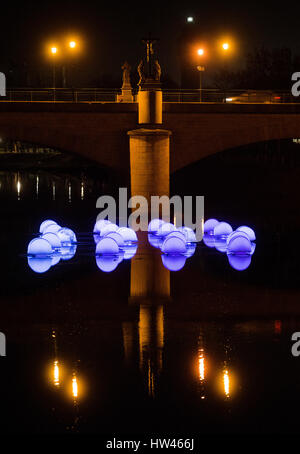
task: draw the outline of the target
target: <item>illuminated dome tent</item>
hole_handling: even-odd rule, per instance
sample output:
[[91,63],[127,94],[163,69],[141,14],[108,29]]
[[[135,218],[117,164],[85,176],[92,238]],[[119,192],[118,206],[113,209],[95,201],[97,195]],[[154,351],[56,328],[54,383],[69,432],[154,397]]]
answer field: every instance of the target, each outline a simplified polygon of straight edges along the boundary
[[138,240],[137,236],[134,230],[130,228],[126,227],[120,227],[119,229],[118,227],[117,233],[119,233],[123,238],[125,243],[128,244],[132,243],[136,243]]
[[214,233],[214,229],[219,223],[219,221],[213,218],[206,220],[204,224],[204,234],[212,234]]
[[36,238],[32,240],[31,240],[28,246],[27,250],[27,254],[28,256],[39,257],[51,256],[53,252],[53,249],[51,244],[47,239],[41,238]]
[[226,222],[219,222],[214,228],[213,233],[215,237],[225,237],[229,235],[233,230],[231,226],[231,225]]
[[51,219],[47,220],[46,220],[41,223],[39,230],[40,233],[43,234],[47,226],[52,224],[56,224],[57,223],[53,220],[49,220]]
[[103,220],[98,220],[95,224],[93,231],[94,233],[98,233],[98,234],[100,233],[102,228],[106,225],[112,223],[108,220],[105,220],[101,219]]
[[61,228],[61,226],[56,223],[51,223],[53,224],[48,224],[45,228],[43,232],[44,234],[47,233],[57,233]]
[[186,245],[185,241],[180,238],[176,237],[177,236],[168,235],[166,239],[164,241],[161,249],[164,254],[176,255],[180,254],[184,254],[186,251]]
[[244,232],[240,231],[241,232],[237,231],[233,231],[230,235],[229,234],[226,240],[227,245],[228,245],[230,241],[236,237],[243,237],[249,240],[249,239],[248,235]]
[[60,249],[62,245],[59,237],[57,234],[48,232],[48,233],[43,234],[41,238],[44,239],[46,239],[51,245],[53,249]]
[[148,225],[148,232],[151,233],[156,233],[164,222],[163,220],[159,219],[154,219],[153,221],[152,219]]
[[175,227],[172,223],[168,223],[164,222],[159,228],[157,232],[157,236],[162,237],[167,235],[173,231],[177,229]]
[[71,229],[67,228],[63,227],[65,228],[61,228],[57,233],[57,235],[60,239],[62,245],[71,245],[77,243],[77,239],[75,234]]
[[251,242],[255,241],[256,240],[256,236],[255,233],[253,229],[247,226],[239,226],[236,231],[240,231],[246,233],[248,236]]
[[215,237],[214,240],[214,247],[220,252],[225,253],[227,251],[227,247],[226,238],[222,237]]
[[178,230],[175,230],[173,231],[166,236],[168,237],[164,237],[160,240],[162,241],[161,245],[161,247],[166,238],[170,238],[171,237],[176,237],[180,239],[186,243],[186,237],[183,232],[182,232]]
[[229,254],[238,254],[240,255],[251,254],[251,243],[249,239],[244,236],[239,235],[241,236],[236,236],[230,240],[230,241],[227,246],[227,250]]
[[97,243],[96,250],[96,254],[99,255],[117,255],[119,252],[119,247],[117,243],[113,238],[105,237],[104,237]]
[[193,243],[197,242],[195,233],[194,232],[191,228],[187,227],[179,227],[178,230],[184,234],[185,238],[188,243]]
[[120,248],[122,248],[125,244],[124,240],[121,234],[117,232],[111,232],[107,234],[106,234],[104,238],[110,238],[114,239]]
[[105,225],[101,228],[100,235],[102,237],[103,237],[107,234],[112,232],[116,232],[117,231],[119,227],[116,224],[110,223]]

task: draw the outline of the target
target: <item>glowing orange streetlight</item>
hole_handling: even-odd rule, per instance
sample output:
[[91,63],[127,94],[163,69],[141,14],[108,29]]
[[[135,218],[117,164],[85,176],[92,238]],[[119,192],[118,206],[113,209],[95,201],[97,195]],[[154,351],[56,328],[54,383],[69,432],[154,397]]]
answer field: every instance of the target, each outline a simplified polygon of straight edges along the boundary
[[[198,65],[197,68],[198,72],[199,70],[200,79],[199,102],[202,102],[202,74],[205,70],[205,67],[201,65]],[[204,54],[205,53],[203,48],[199,48],[197,51],[197,53],[201,58]]]
[[[76,37],[72,36],[70,37],[69,37],[67,41],[66,41],[69,52],[69,56],[73,53],[72,58],[74,58],[74,54],[76,55],[81,49],[81,40],[73,39]],[[65,64],[63,67],[63,82],[64,88],[67,84],[67,68]],[[69,77],[72,78],[71,73],[73,69],[74,72],[74,61],[71,62],[71,59],[68,67]]]
[[[51,46],[50,48],[50,52],[53,57],[53,88],[55,91],[56,81],[56,73],[55,58],[58,51],[58,48],[55,46]],[[54,95],[55,97],[55,92]]]
[[230,47],[228,42],[224,42],[222,45],[223,50],[225,50],[225,51],[229,49],[229,47]]

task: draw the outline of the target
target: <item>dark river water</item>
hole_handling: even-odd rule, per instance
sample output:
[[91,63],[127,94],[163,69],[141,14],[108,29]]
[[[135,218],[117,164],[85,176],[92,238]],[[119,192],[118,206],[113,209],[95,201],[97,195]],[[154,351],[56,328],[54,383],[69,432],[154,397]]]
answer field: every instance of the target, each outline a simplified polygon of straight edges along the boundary
[[[112,189],[103,178],[33,170],[3,170],[0,174],[0,198],[2,213],[0,222],[1,266],[1,306],[0,329],[6,336],[6,357],[0,357],[1,428],[7,432],[22,433],[93,433],[124,436],[128,434],[174,434],[179,438],[192,433],[197,440],[203,434],[280,434],[297,432],[300,397],[300,358],[292,355],[292,334],[300,330],[299,269],[300,250],[298,236],[297,216],[284,201],[271,214],[266,207],[271,195],[263,192],[267,178],[264,172],[257,179],[235,170],[237,188],[213,192],[211,178],[206,177],[208,164],[203,164],[200,194],[206,196],[207,216],[227,221],[235,227],[246,223],[256,232],[256,248],[248,264],[231,266],[227,256],[205,241],[199,242],[193,255],[180,265],[168,264],[179,271],[170,271],[163,262],[160,251],[149,244],[147,235],[140,235],[137,251],[132,258],[124,258],[112,272],[103,272],[95,256],[95,244],[92,232],[97,214],[96,198]],[[35,273],[29,265],[26,254],[28,242],[38,234],[40,223],[47,218],[55,219],[60,225],[69,227],[77,234],[78,248],[44,273]],[[253,185],[264,200],[254,210],[252,204],[257,193],[244,192],[245,178],[248,185]],[[174,184],[180,190],[187,181],[184,175],[178,177]],[[215,176],[222,186],[222,172],[215,168]],[[149,288],[155,289],[156,297],[149,297]],[[292,186],[288,194],[290,200],[294,193]]]

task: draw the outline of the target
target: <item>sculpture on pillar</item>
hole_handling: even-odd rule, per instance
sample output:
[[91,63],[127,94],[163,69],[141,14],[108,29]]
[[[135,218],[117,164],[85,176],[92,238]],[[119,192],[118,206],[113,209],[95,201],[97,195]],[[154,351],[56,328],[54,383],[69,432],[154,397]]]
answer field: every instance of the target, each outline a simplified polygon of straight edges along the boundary
[[122,89],[131,89],[130,75],[131,67],[128,63],[126,60],[121,68],[123,71],[123,76],[122,74],[123,82]]
[[161,73],[161,67],[158,61],[158,60],[157,58],[154,62],[154,78],[156,81],[160,81]]
[[118,94],[117,97],[117,102],[133,102],[132,88],[130,80],[130,75],[131,67],[127,61],[125,61],[121,68],[123,72],[122,74],[122,78],[123,82],[121,90],[122,90],[122,94]]
[[140,89],[148,89],[152,88],[155,89],[160,89],[161,68],[155,53],[153,46],[157,39],[152,37],[149,33],[149,37],[142,40],[146,47],[145,52],[145,59],[142,59],[139,64],[137,69],[140,78],[138,84]]
[[139,76],[139,80],[138,85],[140,86],[144,83],[145,79],[144,68],[144,62],[145,61],[141,60],[137,68],[137,69]]

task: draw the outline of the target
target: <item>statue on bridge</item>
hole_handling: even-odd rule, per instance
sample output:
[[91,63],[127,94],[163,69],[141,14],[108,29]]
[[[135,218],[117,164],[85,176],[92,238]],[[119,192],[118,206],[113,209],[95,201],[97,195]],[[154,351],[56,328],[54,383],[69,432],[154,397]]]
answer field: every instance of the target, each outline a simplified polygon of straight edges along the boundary
[[146,88],[150,88],[160,89],[161,67],[157,58],[157,56],[154,60],[155,51],[154,53],[153,45],[158,39],[152,38],[149,33],[149,37],[142,40],[146,45],[146,60],[142,59],[139,64],[137,69],[139,76],[139,80],[138,85],[140,89]]
[[139,79],[138,86],[141,86],[145,81],[144,65],[144,61],[142,60],[141,60],[137,68],[138,76],[139,74]]
[[126,60],[121,68],[123,71],[122,77],[123,81],[122,89],[131,89],[130,75],[131,67],[127,61]]
[[132,88],[130,80],[130,75],[131,67],[127,61],[125,61],[121,68],[123,72],[122,74],[122,78],[123,82],[121,90],[122,90],[122,94],[118,94],[117,97],[117,102],[133,102]]
[[157,58],[154,62],[154,67],[155,71],[154,73],[154,77],[156,81],[160,81],[161,73],[161,67],[158,61],[158,60]]

